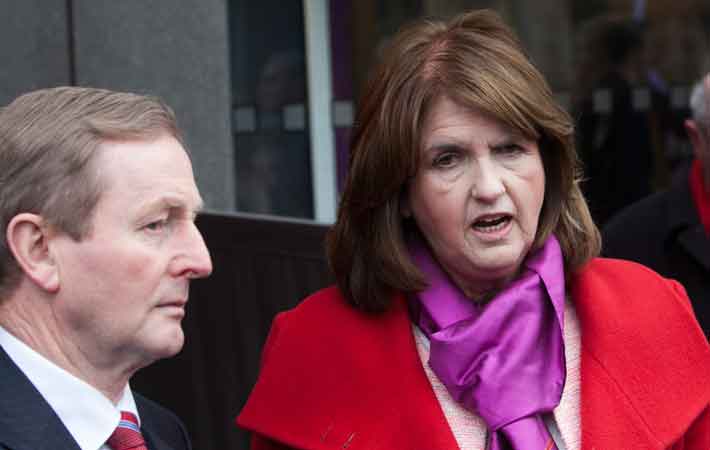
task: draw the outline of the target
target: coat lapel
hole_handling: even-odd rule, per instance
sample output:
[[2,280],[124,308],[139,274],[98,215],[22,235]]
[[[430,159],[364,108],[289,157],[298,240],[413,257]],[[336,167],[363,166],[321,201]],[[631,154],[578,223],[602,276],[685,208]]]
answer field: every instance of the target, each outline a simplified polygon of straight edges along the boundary
[[13,450],[80,450],[78,445],[49,405],[26,377],[12,361],[4,350],[0,347],[0,400],[0,445]]
[[683,230],[678,235],[677,239],[682,248],[696,260],[699,264],[703,266],[706,271],[710,271],[710,240],[701,224],[698,224]]
[[373,316],[354,311],[333,287],[316,294],[302,303],[297,309],[279,316],[275,320],[264,350],[259,380],[238,419],[238,425],[295,448],[366,450],[404,449],[413,450],[446,450],[458,448],[419,359],[410,326],[405,300],[401,297],[396,298],[392,308],[385,314]]
[[133,390],[133,395],[141,421],[141,430],[149,450],[189,450],[191,447],[187,433],[184,429],[182,423],[168,411]]
[[684,178],[676,184],[675,184],[670,192],[671,198],[669,205],[667,218],[668,222],[668,229],[677,230],[677,240],[680,246],[707,271],[710,271],[710,241],[700,221],[699,216],[692,199],[692,195],[686,178]]
[[151,430],[144,426],[140,429],[146,442],[149,450],[174,450],[174,448],[161,439],[159,435]]
[[582,332],[581,387],[582,449],[628,448],[631,442],[634,448],[665,449],[677,441],[708,405],[710,398],[710,383],[706,382],[710,369],[710,350],[702,332],[692,316],[692,311],[679,284],[659,277],[643,266],[616,260],[596,259],[573,278],[572,287]]

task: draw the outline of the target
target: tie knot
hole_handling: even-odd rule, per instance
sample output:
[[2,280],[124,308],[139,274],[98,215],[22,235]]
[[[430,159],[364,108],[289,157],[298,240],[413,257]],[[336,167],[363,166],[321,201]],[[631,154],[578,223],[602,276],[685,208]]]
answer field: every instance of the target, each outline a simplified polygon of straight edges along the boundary
[[137,419],[135,415],[129,412],[121,411],[121,419],[118,425],[110,437],[107,442],[108,446],[113,450],[147,450],[144,440],[139,428]]

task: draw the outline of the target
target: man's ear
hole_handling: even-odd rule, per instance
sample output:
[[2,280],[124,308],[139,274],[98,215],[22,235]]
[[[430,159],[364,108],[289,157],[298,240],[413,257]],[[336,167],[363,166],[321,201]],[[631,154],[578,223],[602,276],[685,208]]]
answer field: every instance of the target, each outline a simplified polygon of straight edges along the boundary
[[57,292],[59,288],[59,277],[57,265],[48,247],[48,241],[51,235],[51,229],[39,215],[28,213],[20,213],[12,218],[8,224],[6,231],[6,238],[9,248],[18,264],[28,278],[41,288],[50,292]]
[[702,131],[698,125],[694,120],[690,119],[686,119],[684,122],[684,126],[693,148],[693,153],[696,158],[703,158],[704,155],[702,154],[704,147],[705,143],[703,138]]

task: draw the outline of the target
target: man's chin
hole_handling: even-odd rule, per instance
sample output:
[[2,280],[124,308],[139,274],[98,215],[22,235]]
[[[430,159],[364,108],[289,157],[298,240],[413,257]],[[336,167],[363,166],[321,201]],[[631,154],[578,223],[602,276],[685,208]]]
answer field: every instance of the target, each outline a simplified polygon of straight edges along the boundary
[[171,331],[170,330],[158,339],[150,352],[156,361],[157,360],[167,358],[177,355],[182,350],[184,343],[184,334],[178,322]]

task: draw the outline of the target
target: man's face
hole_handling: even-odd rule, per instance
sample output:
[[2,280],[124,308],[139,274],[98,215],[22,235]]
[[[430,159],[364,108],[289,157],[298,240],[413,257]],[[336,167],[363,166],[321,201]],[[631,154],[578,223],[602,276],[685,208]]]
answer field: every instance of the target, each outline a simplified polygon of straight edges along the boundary
[[201,199],[194,180],[191,164],[182,146],[172,137],[166,135],[151,141],[117,141],[103,143],[94,166],[105,187],[92,216],[92,225],[88,235],[78,242],[59,232],[50,239],[50,250],[57,263],[60,287],[52,306],[61,337],[77,347],[90,363],[99,366],[137,369],[157,359],[172,356],[182,348],[184,337],[181,326],[190,279],[209,275],[212,269],[210,257],[200,233],[194,223],[195,214],[201,206]]
[[692,145],[694,155],[700,164],[703,181],[706,191],[710,192],[710,128],[695,120],[689,119],[685,121],[685,127]]
[[[700,161],[703,172],[703,179],[706,191],[710,192],[710,123],[705,123],[703,124],[696,124],[700,136],[697,142],[693,142],[696,156]],[[706,111],[710,109],[710,73],[703,78],[703,97],[706,104]]]
[[694,149],[701,164],[704,184],[708,192],[710,192],[710,128],[706,127],[700,130],[703,134],[699,144],[699,148]]

